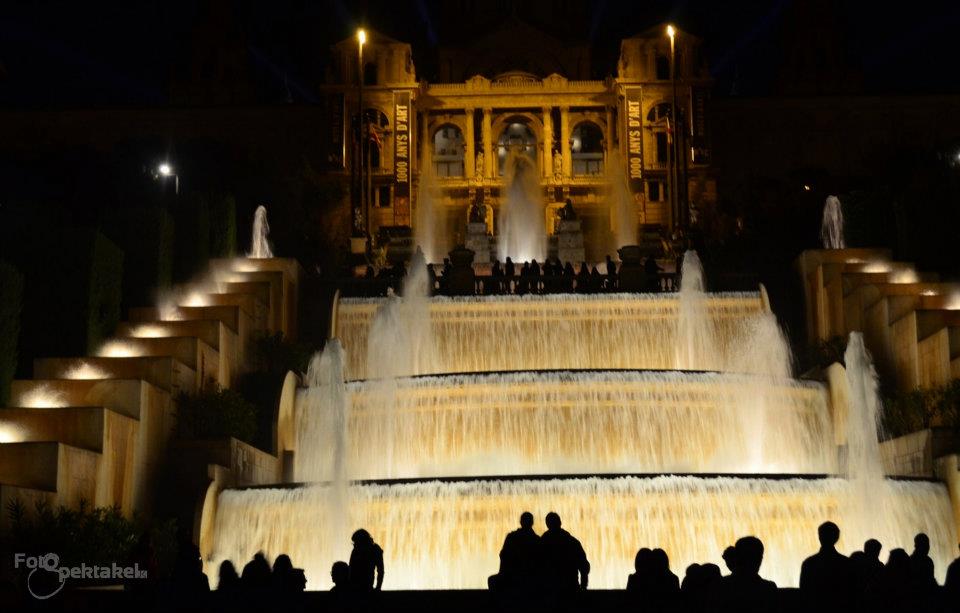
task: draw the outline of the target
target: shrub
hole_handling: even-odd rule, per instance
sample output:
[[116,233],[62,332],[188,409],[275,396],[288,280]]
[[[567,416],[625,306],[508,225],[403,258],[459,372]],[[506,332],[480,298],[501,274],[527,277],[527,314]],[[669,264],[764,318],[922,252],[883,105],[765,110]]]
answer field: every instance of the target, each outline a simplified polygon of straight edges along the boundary
[[223,389],[216,385],[205,387],[199,394],[192,396],[181,393],[176,399],[177,407],[176,432],[178,437],[184,439],[206,439],[232,437],[248,442],[252,442],[256,433],[257,421],[257,411],[255,406],[236,391],[229,389]]
[[946,385],[934,388],[918,389],[897,393],[885,399],[882,416],[884,430],[888,436],[894,437],[903,435],[932,427],[944,427],[951,428],[960,433],[960,380],[954,380]]

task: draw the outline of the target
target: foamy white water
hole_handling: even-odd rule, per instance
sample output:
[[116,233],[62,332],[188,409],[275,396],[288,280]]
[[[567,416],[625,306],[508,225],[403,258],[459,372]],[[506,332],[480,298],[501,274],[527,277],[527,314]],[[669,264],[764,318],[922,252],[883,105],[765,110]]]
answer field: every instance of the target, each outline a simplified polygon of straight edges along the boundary
[[544,195],[540,186],[536,165],[529,156],[518,150],[511,150],[505,161],[504,194],[498,220],[498,247],[497,256],[502,262],[509,256],[515,262],[523,262],[535,259],[541,262],[545,260],[547,245],[545,219]]
[[261,205],[256,208],[252,231],[251,249],[247,257],[261,259],[270,258],[274,257],[268,238],[270,229],[267,219],[267,211],[265,206]]

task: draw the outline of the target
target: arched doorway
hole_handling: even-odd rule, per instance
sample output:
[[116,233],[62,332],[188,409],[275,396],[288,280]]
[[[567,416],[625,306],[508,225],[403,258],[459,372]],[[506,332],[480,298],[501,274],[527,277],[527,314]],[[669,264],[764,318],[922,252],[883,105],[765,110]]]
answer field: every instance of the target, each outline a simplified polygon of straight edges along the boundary
[[436,177],[464,177],[464,166],[465,142],[463,134],[459,127],[452,124],[445,124],[437,129],[434,134],[432,162]]
[[505,176],[505,163],[510,153],[515,152],[527,155],[536,168],[537,150],[537,139],[527,119],[523,117],[515,117],[507,120],[506,124],[498,140],[497,154],[498,162],[498,176]]
[[574,175],[603,175],[603,132],[595,123],[585,121],[577,124],[572,133],[571,140],[572,171]]

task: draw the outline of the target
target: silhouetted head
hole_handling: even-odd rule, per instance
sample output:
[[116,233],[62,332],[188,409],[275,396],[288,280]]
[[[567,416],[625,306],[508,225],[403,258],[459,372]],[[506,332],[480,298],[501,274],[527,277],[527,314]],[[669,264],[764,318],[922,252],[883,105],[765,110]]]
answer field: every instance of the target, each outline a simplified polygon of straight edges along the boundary
[[638,574],[644,574],[650,571],[652,563],[652,551],[647,548],[641,548],[637,553],[635,557],[635,569]]
[[905,582],[909,580],[911,572],[911,565],[910,558],[904,549],[897,548],[890,551],[889,557],[885,566],[887,575],[890,581],[897,582]]
[[863,551],[869,558],[874,559],[879,559],[879,555],[882,548],[882,544],[878,540],[874,539],[869,539],[864,543],[864,547]]
[[709,563],[701,565],[700,571],[703,581],[708,584],[717,579],[721,578],[720,568],[716,564]]
[[840,530],[838,526],[832,522],[828,521],[821,524],[818,528],[818,537],[822,547],[829,548],[833,548],[839,540]]
[[352,535],[351,539],[354,545],[365,545],[373,542],[371,535],[364,529],[357,529]]
[[343,561],[337,561],[332,565],[331,572],[331,578],[335,586],[346,586],[349,580],[350,571],[348,563]]
[[284,554],[280,554],[274,561],[272,571],[274,575],[287,575],[293,568],[292,563],[288,555]]
[[732,573],[735,569],[736,557],[736,550],[734,546],[729,546],[723,551],[722,557],[728,570]]
[[652,564],[654,569],[660,572],[669,571],[669,559],[667,553],[662,548],[657,548],[652,551],[651,558]]
[[735,544],[735,554],[736,564],[734,572],[739,574],[756,575],[759,571],[760,566],[762,562],[764,550],[763,544],[757,537],[751,536],[747,536],[739,539]]
[[924,533],[918,533],[914,539],[914,554],[925,555],[929,554],[930,544],[928,536]]
[[235,567],[230,560],[224,560],[219,567],[218,576],[218,589],[222,589],[234,586],[239,581],[239,577]]
[[562,525],[560,517],[556,512],[550,512],[546,515],[545,522],[547,528],[551,530],[555,529],[559,529]]
[[263,586],[268,584],[270,580],[271,572],[270,566],[262,552],[258,552],[244,567],[241,574],[241,578],[245,585],[255,587]]
[[528,529],[532,528],[534,522],[534,518],[532,512],[523,512],[520,517],[520,526],[523,528]]

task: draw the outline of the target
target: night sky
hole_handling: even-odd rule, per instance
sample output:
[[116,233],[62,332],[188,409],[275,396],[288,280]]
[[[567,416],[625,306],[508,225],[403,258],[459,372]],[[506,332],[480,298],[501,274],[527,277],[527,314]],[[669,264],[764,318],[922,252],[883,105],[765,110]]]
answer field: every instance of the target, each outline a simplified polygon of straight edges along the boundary
[[[413,45],[419,78],[432,80],[436,47],[470,36],[449,6],[427,0],[381,2],[311,1],[281,2],[274,0],[236,2],[212,20],[207,16],[209,4],[174,0],[138,0],[134,2],[6,2],[0,10],[0,105],[21,107],[151,106],[171,103],[171,80],[188,71],[197,45],[213,30],[246,56],[257,103],[313,102],[316,84],[322,82],[330,44],[350,35],[360,22]],[[960,2],[911,2],[910,11],[880,2],[773,1],[769,2],[619,2],[600,0],[581,4],[576,22],[549,26],[559,38],[589,40],[594,47],[594,77],[601,78],[614,70],[620,39],[666,19],[706,39],[708,59],[717,82],[717,95],[776,95],[782,93],[780,76],[792,52],[810,45],[826,45],[856,82],[856,93],[939,93],[960,91],[960,71],[950,69],[956,54],[954,35],[960,25]],[[501,1],[485,3],[506,17],[513,13],[539,27],[529,3]]]

